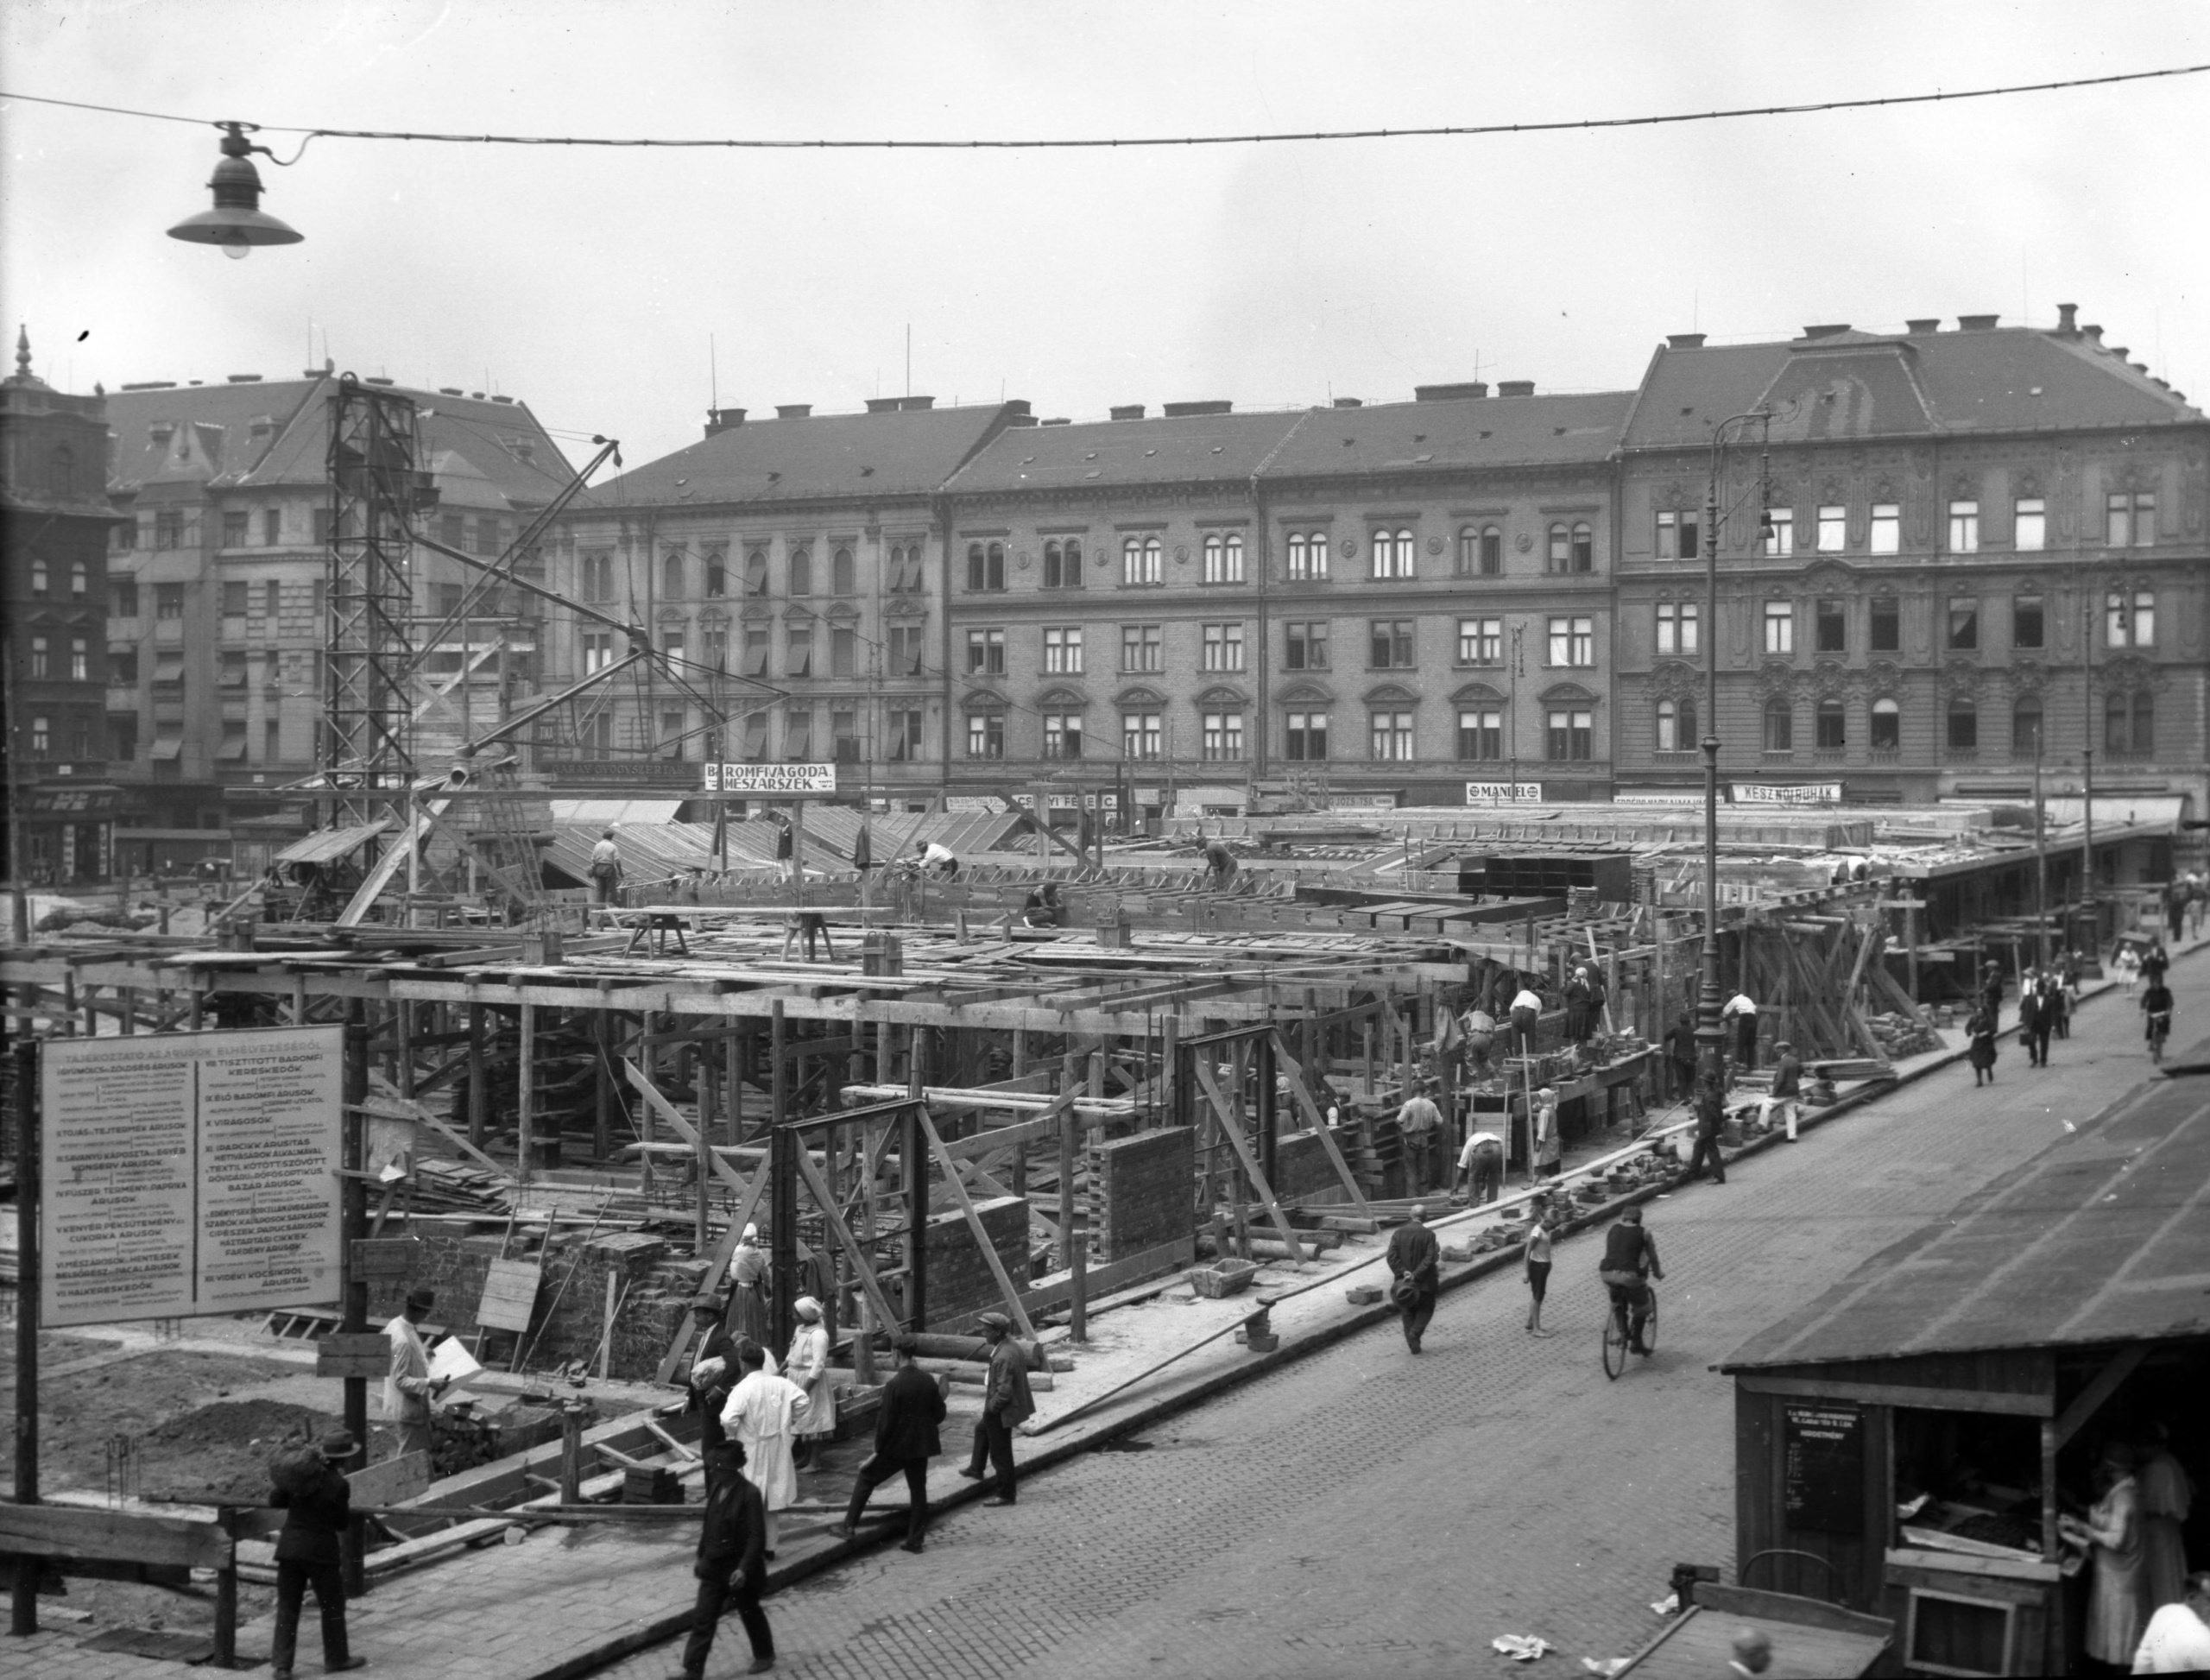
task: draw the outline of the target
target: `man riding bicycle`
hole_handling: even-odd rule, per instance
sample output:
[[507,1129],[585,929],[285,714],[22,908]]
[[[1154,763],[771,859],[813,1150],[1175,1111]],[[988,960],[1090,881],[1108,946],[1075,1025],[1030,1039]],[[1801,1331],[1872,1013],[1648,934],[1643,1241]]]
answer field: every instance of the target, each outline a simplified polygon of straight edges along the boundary
[[2154,1055],[2160,1055],[2162,1045],[2168,1037],[2171,1027],[2174,1001],[2170,990],[2159,975],[2141,995],[2140,1004],[2146,1014],[2145,1039]]
[[1647,1279],[1664,1277],[1652,1235],[1644,1228],[1640,1208],[1629,1208],[1607,1233],[1605,1253],[1600,1266],[1600,1279],[1607,1285],[1615,1310],[1628,1309],[1628,1344],[1632,1351],[1646,1358],[1651,1354],[1644,1336],[1652,1304]]

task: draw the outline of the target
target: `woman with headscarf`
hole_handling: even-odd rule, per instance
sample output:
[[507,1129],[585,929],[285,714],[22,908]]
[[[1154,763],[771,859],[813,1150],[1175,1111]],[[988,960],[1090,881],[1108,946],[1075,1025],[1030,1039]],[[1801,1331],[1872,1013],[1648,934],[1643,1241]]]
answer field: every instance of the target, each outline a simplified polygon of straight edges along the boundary
[[2085,1520],[2068,1516],[2060,1519],[2061,1532],[2076,1544],[2091,1551],[2093,1567],[2085,1628],[2085,1652],[2097,1662],[2129,1670],[2148,1620],[2147,1588],[2140,1497],[2131,1447],[2120,1440],[2103,1447],[2095,1475],[2100,1497]]
[[733,1343],[748,1339],[765,1345],[769,1336],[765,1285],[769,1268],[768,1256],[757,1245],[758,1230],[755,1224],[746,1224],[729,1264],[732,1291],[723,1324]]
[[811,1295],[801,1297],[792,1307],[799,1322],[785,1362],[784,1375],[805,1393],[808,1404],[808,1420],[800,1429],[793,1461],[801,1468],[811,1463],[815,1442],[834,1431],[835,1409],[831,1389],[830,1342],[819,1301]]

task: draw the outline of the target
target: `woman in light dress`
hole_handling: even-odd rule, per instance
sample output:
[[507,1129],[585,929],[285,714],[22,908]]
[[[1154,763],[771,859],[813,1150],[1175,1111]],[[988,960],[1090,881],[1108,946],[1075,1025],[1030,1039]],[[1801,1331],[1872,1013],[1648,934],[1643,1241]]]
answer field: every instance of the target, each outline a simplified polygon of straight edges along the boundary
[[2149,1613],[2140,1493],[2135,1473],[2135,1454],[2125,1442],[2114,1441],[2104,1446],[2095,1475],[2100,1495],[2085,1520],[2066,1515],[2059,1523],[2065,1538],[2091,1552],[2093,1565],[2085,1630],[2086,1654],[2099,1662],[2129,1669],[2145,1628]]
[[799,1321],[785,1363],[784,1374],[806,1393],[809,1418],[800,1431],[794,1462],[800,1468],[811,1464],[815,1443],[834,1431],[835,1418],[830,1337],[818,1299],[809,1294],[794,1302],[793,1311]]

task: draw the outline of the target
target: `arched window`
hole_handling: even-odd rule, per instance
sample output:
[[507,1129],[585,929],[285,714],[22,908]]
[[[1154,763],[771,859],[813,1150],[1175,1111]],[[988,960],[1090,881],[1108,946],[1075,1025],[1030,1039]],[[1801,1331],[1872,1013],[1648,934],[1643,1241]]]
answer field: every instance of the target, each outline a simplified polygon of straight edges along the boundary
[[1371,536],[1370,576],[1375,579],[1407,579],[1415,576],[1416,535],[1409,527],[1392,531],[1376,529]]
[[1241,533],[1211,533],[1204,538],[1203,581],[1209,584],[1239,584],[1244,581],[1243,540]]
[[710,597],[724,597],[727,592],[727,572],[725,553],[720,549],[708,550],[705,559],[706,594]]
[[856,593],[856,572],[854,558],[849,547],[840,546],[833,551],[831,565],[831,594],[839,597],[849,597]]
[[1043,587],[1054,589],[1080,587],[1082,584],[1082,546],[1078,539],[1055,540],[1045,544]]
[[1763,708],[1763,748],[1766,752],[1788,752],[1793,749],[1792,706],[1787,699],[1777,697],[1767,701]]
[[1821,700],[1817,704],[1815,719],[1815,745],[1818,749],[1834,750],[1844,748],[1847,744],[1846,711],[1843,704],[1839,698],[1829,698]]
[[89,590],[89,574],[87,566],[83,561],[72,563],[70,577],[70,593],[73,599],[83,601],[86,597]]
[[1124,584],[1133,585],[1156,584],[1163,582],[1163,540],[1156,536],[1146,538],[1130,535],[1123,542]]
[[802,546],[792,549],[790,554],[788,566],[788,594],[794,597],[810,596],[812,592],[812,578],[810,550]]
[[1478,575],[1480,569],[1480,534],[1476,527],[1462,527],[1457,534],[1455,566],[1455,574],[1461,577]]
[[1562,573],[1570,570],[1570,538],[1568,526],[1561,522],[1549,527],[1546,569],[1552,573]]
[[662,598],[669,600],[681,599],[686,592],[687,582],[684,558],[679,551],[668,550],[663,556]]
[[1870,714],[1869,746],[1875,750],[1894,751],[1900,748],[1900,710],[1898,703],[1892,698],[1882,698],[1874,701]]
[[2015,757],[2035,757],[2041,752],[2044,744],[2043,704],[2038,696],[2025,696],[2015,704],[2012,715],[2011,752]]
[[1972,750],[1977,748],[1977,704],[1968,697],[1959,695],[1950,698],[1946,715],[1945,736],[1947,747],[1953,751]]
[[1593,572],[1593,528],[1587,522],[1578,522],[1573,527],[1571,540],[1571,570],[1576,572],[1586,573]]

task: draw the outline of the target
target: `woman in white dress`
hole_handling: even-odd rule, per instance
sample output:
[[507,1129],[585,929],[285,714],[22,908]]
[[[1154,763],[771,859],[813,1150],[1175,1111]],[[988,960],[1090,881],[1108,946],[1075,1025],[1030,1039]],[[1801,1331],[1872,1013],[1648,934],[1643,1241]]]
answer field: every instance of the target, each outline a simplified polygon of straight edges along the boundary
[[2093,1567],[2085,1629],[2085,1649],[2090,1658],[2123,1669],[2130,1667],[2149,1619],[2139,1489],[2135,1476],[2135,1454],[2125,1442],[2112,1442],[2103,1447],[2095,1477],[2101,1494],[2085,1520],[2067,1516],[2059,1521],[2062,1533],[2076,1544],[2091,1550]]
[[767,1373],[766,1350],[748,1342],[739,1348],[738,1360],[744,1374],[731,1391],[720,1418],[727,1437],[742,1443],[747,1454],[742,1473],[760,1492],[767,1510],[767,1551],[772,1558],[778,1539],[778,1513],[796,1501],[799,1488],[792,1453],[792,1435],[806,1422],[807,1403],[804,1391],[785,1378]]
[[818,1299],[808,1294],[793,1304],[793,1311],[799,1321],[785,1361],[784,1375],[805,1391],[808,1403],[808,1421],[800,1432],[794,1461],[800,1468],[810,1464],[816,1442],[834,1431],[835,1409],[831,1389],[830,1343]]

